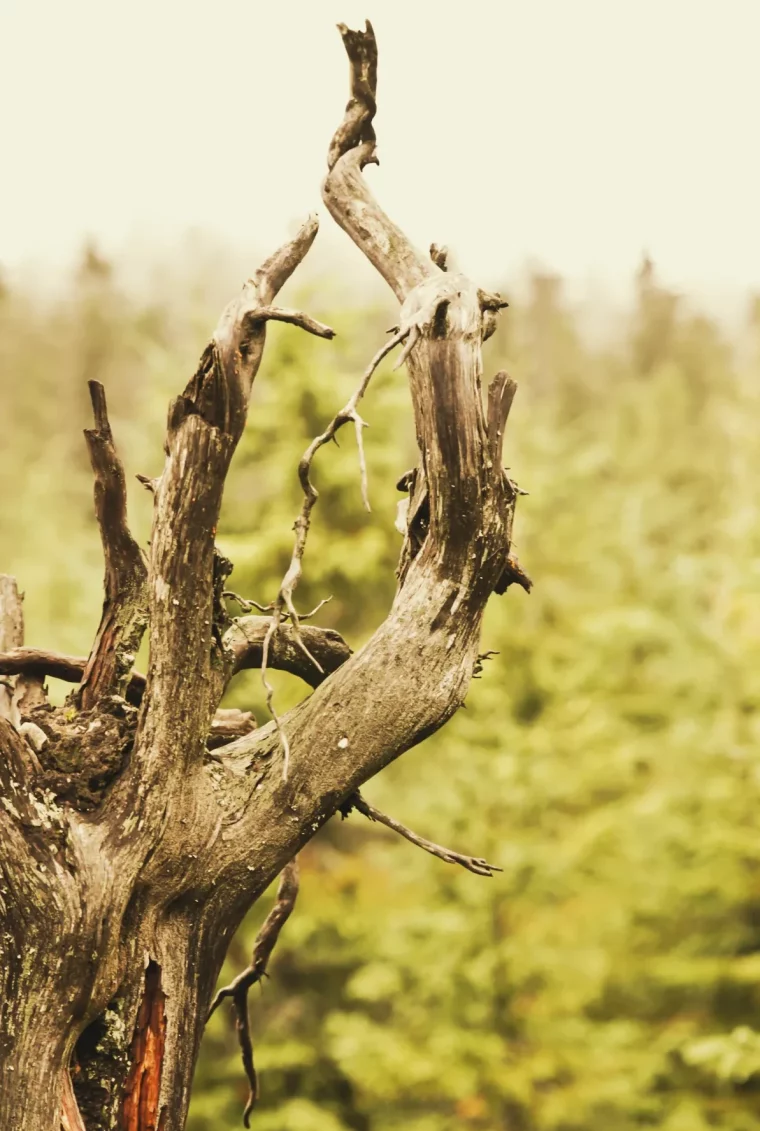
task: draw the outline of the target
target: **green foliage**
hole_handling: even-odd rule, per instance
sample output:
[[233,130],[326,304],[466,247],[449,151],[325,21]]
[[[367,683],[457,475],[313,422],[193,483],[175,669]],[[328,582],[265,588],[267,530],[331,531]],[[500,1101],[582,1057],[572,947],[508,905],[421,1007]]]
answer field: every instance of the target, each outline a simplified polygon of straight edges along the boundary
[[[372,801],[431,838],[499,863],[505,872],[489,882],[443,864],[357,817],[332,821],[303,853],[302,895],[273,958],[270,981],[251,998],[252,1026],[263,1095],[252,1124],[264,1131],[492,1131],[627,1131],[650,1126],[672,1131],[760,1130],[760,842],[756,830],[760,785],[760,547],[756,495],[760,470],[760,325],[757,303],[740,340],[728,342],[713,323],[664,290],[647,264],[638,276],[637,305],[611,345],[591,347],[557,280],[537,276],[486,347],[487,374],[504,366],[521,382],[505,445],[511,473],[531,494],[519,502],[515,547],[536,588],[491,599],[482,646],[496,651],[452,723],[367,786]],[[2,567],[16,572],[28,592],[29,642],[86,652],[98,620],[101,565],[80,428],[87,423],[85,379],[95,371],[107,385],[115,432],[131,471],[158,472],[164,405],[189,375],[218,309],[193,284],[142,306],[120,293],[115,274],[89,261],[64,301],[44,308],[10,289],[0,303],[0,334],[8,439],[0,450]],[[340,332],[330,345],[275,326],[255,389],[250,420],[227,490],[219,546],[237,563],[231,587],[264,603],[272,598],[289,557],[300,496],[295,470],[301,451],[347,397],[394,317],[391,306],[330,310],[316,291],[303,304]],[[364,409],[372,514],[362,510],[353,434],[317,455],[314,478],[320,491],[298,600],[304,610],[333,594],[319,618],[358,645],[383,618],[394,593],[396,480],[415,460],[408,392],[389,362],[372,383]],[[191,1109],[191,1131],[237,1128],[246,1093],[231,1019],[223,1008],[208,1026]],[[224,977],[243,966],[269,902],[261,901],[233,943]],[[258,673],[243,673],[231,688],[229,702],[265,713]],[[294,679],[277,679],[278,702],[285,708],[306,692]],[[150,500],[134,491],[133,524],[146,538]]]

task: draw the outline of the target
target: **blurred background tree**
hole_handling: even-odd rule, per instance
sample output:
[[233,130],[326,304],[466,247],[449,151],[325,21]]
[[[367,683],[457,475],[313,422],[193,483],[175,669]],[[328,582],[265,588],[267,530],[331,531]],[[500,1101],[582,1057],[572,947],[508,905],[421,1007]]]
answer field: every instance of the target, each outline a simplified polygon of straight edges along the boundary
[[[531,493],[518,507],[515,548],[537,585],[491,600],[482,646],[496,651],[453,722],[370,784],[367,797],[427,836],[495,861],[505,872],[490,882],[451,869],[358,818],[331,821],[304,853],[301,897],[272,962],[271,979],[250,1007],[263,1095],[253,1123],[263,1131],[621,1131],[650,1126],[672,1131],[760,1130],[760,651],[760,443],[760,299],[751,301],[744,329],[735,339],[664,287],[648,259],[637,274],[634,305],[613,339],[594,345],[557,278],[535,273],[485,350],[490,373],[505,366],[520,384],[505,446],[512,475]],[[138,298],[94,247],[87,247],[64,297],[45,299],[5,277],[0,294],[1,439],[0,564],[27,589],[27,642],[86,654],[98,621],[102,566],[82,430],[89,422],[86,380],[95,375],[106,385],[116,439],[131,473],[159,472],[166,404],[189,376],[222,304],[240,280],[207,261],[159,274]],[[303,303],[339,331],[332,348],[274,328],[230,481],[219,544],[236,563],[231,587],[264,603],[272,598],[289,556],[299,496],[295,465],[307,443],[343,402],[395,316],[391,303],[319,287]],[[387,364],[372,384],[365,407],[372,514],[362,510],[353,437],[319,454],[314,471],[321,495],[305,564],[301,607],[333,595],[319,617],[357,647],[381,619],[395,592],[397,478],[414,463],[406,380]],[[237,1128],[246,1092],[232,1022],[222,1009],[208,1027],[190,1118],[191,1131]],[[228,702],[267,717],[257,672],[240,674]],[[224,977],[242,968],[267,905],[261,902],[234,941]],[[136,483],[131,490],[132,528],[147,540],[151,500]],[[283,708],[306,693],[296,680],[280,674],[276,693]]]

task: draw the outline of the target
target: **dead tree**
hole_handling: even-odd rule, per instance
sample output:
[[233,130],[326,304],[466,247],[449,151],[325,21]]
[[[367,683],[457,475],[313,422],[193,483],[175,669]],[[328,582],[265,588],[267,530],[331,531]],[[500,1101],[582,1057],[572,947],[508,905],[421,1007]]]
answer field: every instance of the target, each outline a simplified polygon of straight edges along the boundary
[[[94,427],[86,432],[106,568],[103,616],[89,657],[66,657],[24,647],[20,599],[12,579],[4,577],[0,594],[0,1123],[5,1131],[183,1128],[198,1049],[226,949],[245,912],[281,872],[280,898],[257,943],[251,967],[219,995],[234,1000],[253,1104],[256,1088],[245,1007],[246,988],[263,974],[279,930],[294,904],[297,852],[332,815],[353,809],[389,825],[436,855],[488,876],[488,863],[447,851],[378,813],[357,792],[365,781],[447,721],[462,704],[478,660],[480,624],[490,593],[529,581],[509,552],[517,488],[502,469],[503,433],[515,386],[502,372],[490,384],[485,411],[481,394],[481,346],[505,302],[446,269],[445,249],[422,255],[377,205],[361,173],[376,160],[374,131],[377,49],[371,25],[364,32],[340,29],[350,62],[351,99],[330,146],[323,197],[330,214],[390,285],[400,304],[398,326],[368,368],[355,394],[311,446],[297,469],[304,494],[290,567],[272,606],[231,622],[224,590],[231,566],[214,547],[225,477],[246,422],[251,387],[264,353],[267,321],[280,320],[327,339],[333,332],[306,314],[275,306],[276,295],[307,253],[318,231],[315,217],[265,263],[224,312],[190,382],[169,407],[163,474],[147,484],[154,494],[152,535],[147,556],[128,532],[123,468],[114,446],[103,388],[91,381]],[[396,596],[389,616],[354,655],[337,633],[301,623],[294,598],[317,492],[311,480],[312,456],[347,422],[355,426],[365,478],[359,402],[381,357],[397,346],[408,370],[419,450],[419,465],[399,483],[408,494]],[[295,709],[258,729],[249,714],[218,710],[225,686],[245,665],[296,672],[314,689]],[[65,709],[50,707],[43,688],[47,675],[76,683]],[[147,630],[151,657],[145,677],[134,672],[135,654]]]

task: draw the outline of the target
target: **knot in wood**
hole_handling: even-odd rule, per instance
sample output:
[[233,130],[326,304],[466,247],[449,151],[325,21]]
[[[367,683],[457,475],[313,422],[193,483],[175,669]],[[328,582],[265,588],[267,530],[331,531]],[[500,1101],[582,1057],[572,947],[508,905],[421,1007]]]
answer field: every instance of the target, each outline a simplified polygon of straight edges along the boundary
[[458,273],[434,276],[424,280],[409,293],[401,309],[401,327],[415,329],[426,337],[469,340],[481,338],[482,312],[478,288],[464,275]]

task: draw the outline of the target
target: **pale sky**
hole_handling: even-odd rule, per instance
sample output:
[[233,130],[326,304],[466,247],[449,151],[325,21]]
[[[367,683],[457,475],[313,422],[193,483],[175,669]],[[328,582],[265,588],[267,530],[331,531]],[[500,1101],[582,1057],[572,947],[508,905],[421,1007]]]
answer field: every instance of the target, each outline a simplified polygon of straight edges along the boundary
[[318,195],[327,146],[347,98],[347,65],[335,23],[373,21],[380,49],[378,135],[381,167],[367,172],[381,203],[421,247],[433,240],[450,245],[462,267],[484,284],[515,275],[530,259],[573,278],[611,282],[629,276],[646,248],[670,284],[686,288],[760,289],[760,0],[320,0],[34,0],[0,0],[2,183],[0,191],[0,262],[12,268],[32,262],[59,266],[70,261],[88,234],[114,255],[138,244],[163,249],[193,227],[238,247],[274,247],[313,208],[333,227]]

